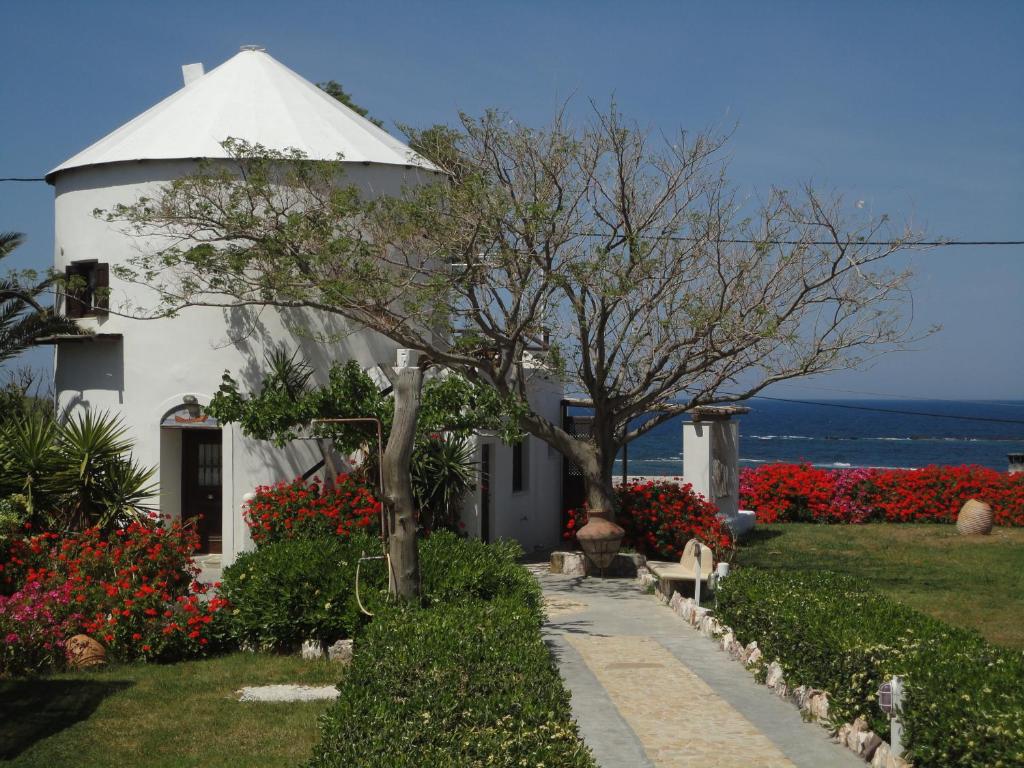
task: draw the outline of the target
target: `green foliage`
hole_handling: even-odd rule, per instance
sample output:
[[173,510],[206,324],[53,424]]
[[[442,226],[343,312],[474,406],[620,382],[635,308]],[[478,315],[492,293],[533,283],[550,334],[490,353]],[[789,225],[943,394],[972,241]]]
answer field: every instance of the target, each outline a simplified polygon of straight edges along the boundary
[[419,129],[399,122],[398,127],[407,137],[409,147],[417,153],[448,173],[456,184],[462,181],[470,170],[458,144],[463,137],[462,131],[443,124],[436,124],[425,129]]
[[131,457],[132,442],[119,418],[103,413],[83,412],[74,415],[61,425],[48,414],[34,413],[24,420],[0,426],[0,493],[21,495],[30,521],[60,527],[94,525],[108,529],[116,524],[147,517],[150,510],[148,500],[156,493],[152,480],[156,469],[143,467]]
[[475,474],[474,447],[466,438],[451,437],[435,432],[415,445],[411,461],[411,476],[414,500],[420,513],[420,524],[426,531],[456,530],[463,500],[474,487]]
[[[381,392],[371,377],[354,361],[332,364],[324,386],[311,386],[313,369],[295,355],[277,352],[267,357],[267,373],[255,393],[243,393],[238,382],[226,371],[207,411],[222,423],[238,423],[246,436],[283,445],[303,432],[331,440],[340,452],[348,454],[369,446],[366,475],[375,475],[375,435],[371,426],[348,424],[313,424],[315,419],[372,417],[381,420],[384,441],[388,439],[393,418],[394,398]],[[478,385],[459,375],[441,375],[428,379],[423,387],[412,466],[414,496],[421,512],[421,524],[428,530],[454,527],[463,496],[472,489],[474,474],[472,451],[465,438],[481,428],[496,431],[508,440],[518,439],[518,408],[492,388]]]
[[[229,601],[230,633],[236,641],[269,650],[293,650],[305,640],[315,639],[325,643],[352,636],[367,619],[359,610],[355,589],[356,568],[361,554],[376,556],[380,551],[379,541],[363,534],[355,534],[350,538],[293,539],[268,544],[256,551],[242,554],[223,574],[220,594]],[[360,567],[360,598],[370,611],[374,611],[386,587],[386,571],[382,560],[367,560]]]
[[451,532],[440,531],[422,540],[420,544],[420,568],[423,594],[428,603],[453,603],[462,600],[492,600],[501,597],[514,598],[539,621],[541,609],[541,593],[538,583],[517,561],[523,552],[517,542],[509,541],[488,544],[475,540],[461,539]]
[[[353,360],[331,365],[325,386],[310,386],[313,370],[294,353],[275,352],[267,357],[267,373],[254,393],[245,393],[228,371],[224,373],[221,385],[206,411],[223,423],[238,423],[247,437],[271,441],[280,446],[294,439],[316,419],[373,417],[382,420],[385,442],[388,436],[393,416],[393,399],[380,391],[373,379]],[[518,435],[516,425],[517,410],[491,388],[475,384],[460,376],[448,375],[428,379],[424,384],[417,430],[421,439],[432,433],[443,432],[457,436],[467,436],[480,429],[496,430],[505,435]],[[372,439],[372,432],[361,426],[321,424],[311,428],[314,435],[331,438],[340,452],[353,452]]]
[[330,96],[346,106],[379,127],[383,128],[383,122],[374,117],[369,114],[368,110],[355,103],[349,93],[344,90],[340,83],[330,79],[329,81],[318,83],[318,87]]
[[592,768],[594,762],[571,720],[569,698],[540,634],[537,615],[518,599],[503,597],[490,602],[468,599],[423,609],[392,607],[377,617],[357,644],[354,660],[339,686],[340,698],[323,719],[322,737],[310,765],[316,768],[357,765],[365,768],[523,766],[558,766],[562,768]]
[[14,494],[0,499],[0,551],[3,551],[11,540],[21,535],[24,525],[28,520],[28,514],[25,497],[19,494]]
[[[222,378],[222,383],[206,411],[223,423],[238,423],[247,437],[271,441],[280,447],[293,440],[317,418],[379,418],[388,429],[393,415],[390,399],[382,395],[374,382],[354,360],[335,364],[330,367],[327,384],[319,388],[308,386],[314,371],[294,354],[290,356],[278,351],[268,357],[268,372],[254,393],[243,393],[237,381],[226,371]],[[346,453],[354,451],[366,443],[373,435],[372,430],[354,425],[319,425],[312,430],[315,435],[332,438],[338,450]]]
[[14,422],[28,419],[38,415],[51,416],[54,411],[52,392],[45,391],[43,382],[49,382],[50,377],[48,373],[40,372],[28,367],[22,367],[8,372],[6,381],[0,388],[0,428]]
[[56,481],[68,489],[73,517],[83,521],[95,522],[100,528],[107,528],[117,520],[138,511],[156,489],[150,482],[156,469],[145,469],[130,458],[132,442],[127,436],[127,429],[118,417],[86,410],[70,418],[57,432],[56,447],[61,464]]
[[[75,322],[56,314],[53,309],[41,305],[40,300],[53,284],[52,278],[37,282],[34,272],[26,271],[19,274],[12,273],[0,278],[0,363],[18,355],[33,344],[36,339],[55,334],[78,334],[82,333]],[[24,242],[24,235],[16,232],[0,232],[0,260],[4,259],[16,248]]]
[[830,716],[837,724],[865,716],[872,729],[887,738],[889,722],[875,703],[875,693],[883,680],[898,674],[905,678],[904,739],[910,761],[917,766],[1017,765],[1024,761],[1024,655],[991,645],[971,631],[954,628],[893,601],[854,578],[823,572],[797,571],[767,571],[743,567],[724,581],[718,589],[718,614],[742,643],[757,640],[766,660],[778,659],[790,685],[806,685],[826,690],[830,697]]
[[18,493],[24,498],[27,515],[31,518],[42,512],[53,510],[58,504],[58,500],[66,489],[60,481],[58,470],[66,465],[58,451],[57,435],[61,429],[51,416],[35,414],[26,420],[8,423],[0,431],[0,486],[5,494]]

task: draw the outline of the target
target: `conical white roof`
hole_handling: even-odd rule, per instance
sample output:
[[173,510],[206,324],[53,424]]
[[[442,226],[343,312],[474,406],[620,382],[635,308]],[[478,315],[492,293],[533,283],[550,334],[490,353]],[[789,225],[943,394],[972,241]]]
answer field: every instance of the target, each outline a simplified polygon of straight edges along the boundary
[[245,48],[226,62],[187,85],[49,172],[46,178],[50,183],[58,172],[78,167],[139,160],[210,158],[228,157],[221,143],[230,136],[277,150],[295,147],[314,160],[336,160],[340,152],[345,162],[373,163],[438,169],[410,148],[259,49]]

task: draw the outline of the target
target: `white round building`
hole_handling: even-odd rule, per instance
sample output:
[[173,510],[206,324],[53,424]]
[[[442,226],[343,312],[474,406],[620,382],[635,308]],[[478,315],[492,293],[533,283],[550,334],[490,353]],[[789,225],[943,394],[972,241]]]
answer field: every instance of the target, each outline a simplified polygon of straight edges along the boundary
[[332,361],[356,359],[366,368],[395,360],[394,344],[365,330],[327,346],[291,332],[293,321],[339,338],[340,320],[307,314],[289,316],[269,309],[254,313],[210,308],[190,308],[173,319],[145,320],[128,317],[135,308],[155,305],[155,297],[143,287],[118,281],[110,268],[131,258],[143,244],[95,216],[93,211],[135,201],[163,183],[196,170],[197,161],[227,158],[221,142],[232,137],[274,149],[296,148],[316,160],[345,159],[348,180],[368,195],[396,194],[409,185],[436,178],[436,169],[401,143],[259,49],[250,46],[205,75],[200,64],[183,67],[184,87],[48,173],[47,179],[55,188],[55,266],[59,272],[80,277],[89,287],[67,302],[64,310],[95,334],[55,340],[55,386],[60,412],[83,408],[120,415],[136,442],[136,457],[146,465],[159,467],[159,509],[177,520],[197,517],[204,551],[224,554],[225,565],[250,543],[239,511],[243,496],[257,486],[301,475],[320,459],[315,446],[298,442],[284,450],[243,437],[237,427],[221,426],[202,412],[227,370],[247,388],[262,377],[267,354],[274,349],[298,350],[322,382]]

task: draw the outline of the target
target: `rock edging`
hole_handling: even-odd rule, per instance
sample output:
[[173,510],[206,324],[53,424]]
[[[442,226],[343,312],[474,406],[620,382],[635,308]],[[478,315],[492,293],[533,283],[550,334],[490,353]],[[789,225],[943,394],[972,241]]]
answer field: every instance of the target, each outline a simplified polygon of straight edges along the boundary
[[[891,753],[891,746],[868,728],[867,722],[860,718],[853,722],[836,726],[829,718],[829,701],[828,692],[803,685],[793,686],[785,680],[783,668],[776,659],[767,664],[756,640],[744,646],[737,640],[731,628],[721,623],[710,609],[698,606],[694,600],[675,592],[669,600],[659,592],[655,592],[659,599],[700,634],[716,642],[720,649],[753,673],[765,667],[765,685],[779,697],[796,705],[805,718],[818,723],[832,732],[836,742],[843,745],[875,768],[911,768],[911,764]],[[659,581],[646,567],[637,570],[637,582],[645,590]]]

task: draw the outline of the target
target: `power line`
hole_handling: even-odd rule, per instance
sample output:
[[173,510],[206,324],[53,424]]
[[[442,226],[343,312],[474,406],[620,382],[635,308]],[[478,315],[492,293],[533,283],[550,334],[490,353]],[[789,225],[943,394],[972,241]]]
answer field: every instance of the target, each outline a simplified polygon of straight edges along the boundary
[[[992,246],[1017,246],[1024,245],[1024,240],[934,240],[909,243],[910,246],[931,247]],[[724,238],[714,240],[714,242],[728,244],[800,245],[819,246],[837,245],[836,241],[776,240],[762,240],[738,238]],[[693,242],[710,239],[696,236],[667,236],[646,236],[641,239],[652,240],[663,240]],[[866,240],[864,241],[851,241],[845,245],[875,246],[896,246],[900,241]],[[38,182],[45,181],[45,177],[0,177],[0,182]],[[583,237],[607,237],[603,233],[577,233]]]
[[975,421],[1021,425],[1024,425],[1024,420],[998,418],[996,417],[967,416],[873,407],[831,402],[822,402],[783,398],[759,395],[755,395],[750,399],[760,399],[779,402],[837,408],[852,410],[887,413],[892,414],[918,416],[967,421]]
[[[1019,246],[1024,245],[1024,240],[933,240],[908,243],[910,247],[938,247]],[[713,240],[717,243],[732,244],[794,245],[817,246],[833,246],[838,244],[834,241],[778,240],[763,240],[739,238],[722,238]],[[690,236],[666,236],[646,236],[641,239],[648,240],[661,240],[695,242],[709,238]],[[844,245],[874,246],[896,246],[901,241],[871,240],[851,241]],[[0,182],[41,182],[47,180],[43,177],[0,177]],[[606,237],[606,235],[599,233],[578,233],[583,237]]]
[[[1000,400],[979,400],[924,397],[912,395],[900,395],[892,393],[888,393],[821,386],[821,385],[802,384],[793,384],[806,389],[813,389],[823,391],[876,397],[885,399],[936,402],[941,403],[966,403],[991,406],[1020,408],[1024,408],[1024,401],[1016,402],[1011,402]],[[787,386],[785,382],[774,386]]]
[[[704,241],[728,244],[831,246],[839,245],[854,246],[895,246],[903,243],[899,240],[852,240],[845,242],[838,242],[834,240],[801,240],[797,239],[767,240],[740,238],[717,238],[677,235],[646,235],[640,237],[641,240],[662,240],[686,242],[695,242]],[[1024,245],[1024,240],[960,240],[942,239],[926,241],[907,241],[906,247],[947,247],[970,246],[1017,246]],[[581,237],[608,238],[608,233],[581,232],[576,234]]]

